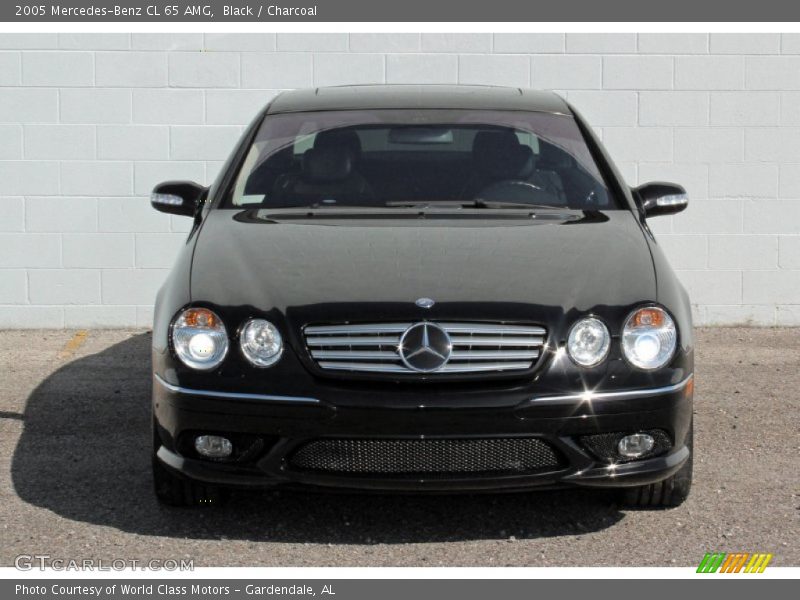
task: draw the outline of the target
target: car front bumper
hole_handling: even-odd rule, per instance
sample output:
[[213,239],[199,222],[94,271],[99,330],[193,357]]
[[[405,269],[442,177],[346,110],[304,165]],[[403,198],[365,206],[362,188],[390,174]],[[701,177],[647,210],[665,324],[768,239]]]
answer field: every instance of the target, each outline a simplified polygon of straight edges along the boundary
[[[156,432],[156,459],[173,472],[205,483],[236,487],[295,487],[337,490],[416,492],[443,492],[516,491],[541,488],[581,487],[623,487],[656,483],[675,473],[689,458],[688,436],[692,415],[692,376],[666,386],[605,392],[539,396],[509,392],[498,406],[496,397],[443,404],[420,394],[418,403],[384,401],[372,406],[336,403],[315,397],[224,392],[183,388],[154,375],[153,403]],[[531,473],[419,475],[407,476],[360,475],[302,470],[292,467],[290,457],[308,441],[331,438],[383,440],[412,439],[479,439],[535,437],[549,444],[563,460],[558,468]],[[581,436],[612,432],[629,433],[660,428],[669,435],[673,446],[662,455],[626,462],[599,459],[582,443]],[[202,433],[258,438],[264,449],[245,461],[221,462],[200,458],[188,449],[184,439]]]

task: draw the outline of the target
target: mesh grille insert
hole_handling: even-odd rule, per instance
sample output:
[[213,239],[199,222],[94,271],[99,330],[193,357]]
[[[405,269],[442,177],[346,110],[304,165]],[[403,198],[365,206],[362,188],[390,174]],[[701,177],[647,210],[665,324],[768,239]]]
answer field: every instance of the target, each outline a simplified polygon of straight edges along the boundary
[[395,477],[422,475],[433,476],[525,473],[554,470],[564,465],[561,458],[547,442],[534,438],[490,438],[486,439],[395,439],[387,440],[365,439],[321,439],[306,443],[291,457],[290,464],[294,469],[350,475],[377,475]]

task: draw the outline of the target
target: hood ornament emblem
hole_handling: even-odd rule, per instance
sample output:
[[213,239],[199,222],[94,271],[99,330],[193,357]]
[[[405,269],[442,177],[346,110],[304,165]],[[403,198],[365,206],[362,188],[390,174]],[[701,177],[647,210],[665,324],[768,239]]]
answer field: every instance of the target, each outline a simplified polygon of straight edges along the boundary
[[447,332],[435,323],[421,322],[410,326],[401,336],[398,351],[401,359],[405,366],[412,370],[423,373],[438,371],[446,365],[450,358],[452,351],[452,342]]
[[428,309],[432,307],[436,302],[430,298],[424,297],[416,300],[415,303],[417,307]]

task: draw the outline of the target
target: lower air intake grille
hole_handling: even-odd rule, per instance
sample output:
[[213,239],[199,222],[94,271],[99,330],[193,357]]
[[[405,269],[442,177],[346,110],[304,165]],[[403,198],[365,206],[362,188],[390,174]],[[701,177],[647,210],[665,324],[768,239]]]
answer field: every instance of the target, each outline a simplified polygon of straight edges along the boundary
[[536,438],[491,438],[487,439],[410,439],[377,440],[373,439],[320,439],[305,444],[290,458],[292,468],[305,471],[327,472],[333,474],[394,477],[413,476],[495,475],[528,473],[555,470],[564,465],[561,458],[549,444]]

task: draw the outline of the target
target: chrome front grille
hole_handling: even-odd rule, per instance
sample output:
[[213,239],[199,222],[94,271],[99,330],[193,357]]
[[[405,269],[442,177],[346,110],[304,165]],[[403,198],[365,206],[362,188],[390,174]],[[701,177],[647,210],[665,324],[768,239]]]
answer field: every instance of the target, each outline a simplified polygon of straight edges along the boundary
[[[509,371],[530,369],[539,357],[545,342],[546,330],[540,326],[491,323],[465,323],[431,322],[432,326],[440,328],[449,336],[451,347],[449,359],[439,368],[429,374],[442,374]],[[413,374],[420,373],[406,365],[400,355],[400,342],[404,332],[418,323],[392,323],[325,325],[307,326],[304,331],[306,344],[312,357],[322,369],[341,371]]]

